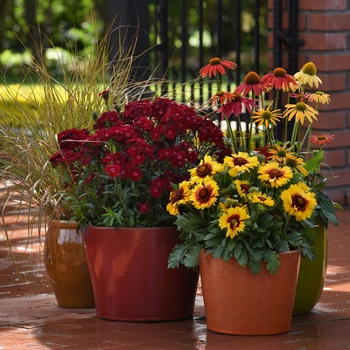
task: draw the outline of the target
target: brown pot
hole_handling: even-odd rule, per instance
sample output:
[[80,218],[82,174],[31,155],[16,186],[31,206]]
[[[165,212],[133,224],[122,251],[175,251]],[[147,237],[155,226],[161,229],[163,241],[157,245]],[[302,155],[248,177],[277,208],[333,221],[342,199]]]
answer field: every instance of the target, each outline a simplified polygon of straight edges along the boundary
[[234,257],[226,262],[222,258],[214,259],[212,254],[207,255],[203,249],[200,256],[199,264],[206,317],[207,326],[209,330],[220,333],[240,335],[268,335],[284,333],[290,330],[300,259],[300,252],[294,251],[279,254],[280,267],[275,275],[270,274],[263,262],[261,266],[261,272],[254,276],[249,268],[240,267]]
[[174,269],[167,269],[167,260],[172,249],[179,241],[179,233],[175,227],[133,228],[112,228],[88,226],[83,238],[95,296],[97,317],[110,320],[141,322],[152,321],[162,321],[186,319],[193,316],[193,312],[198,280],[198,274],[182,266]]
[[77,224],[73,222],[51,220],[48,225],[48,229],[45,236],[45,242],[44,259],[46,271],[59,306],[67,308],[93,308],[95,304],[91,281],[81,236],[77,231]]

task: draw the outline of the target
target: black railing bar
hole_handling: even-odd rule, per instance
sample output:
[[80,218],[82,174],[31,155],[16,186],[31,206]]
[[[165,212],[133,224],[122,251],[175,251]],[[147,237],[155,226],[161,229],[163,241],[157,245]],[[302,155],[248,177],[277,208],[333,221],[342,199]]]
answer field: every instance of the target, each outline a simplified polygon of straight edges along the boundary
[[[198,14],[199,22],[198,26],[199,34],[199,68],[202,68],[204,65],[204,56],[203,37],[203,24],[204,20],[203,11],[203,0],[199,0],[198,3]],[[203,85],[201,81],[200,83],[199,91],[200,95],[199,102],[201,105],[203,102]]]
[[260,6],[260,0],[255,0],[254,7],[254,16],[255,20],[254,31],[254,69],[256,73],[260,74],[260,49],[259,51],[260,45],[260,26],[259,22]]
[[235,3],[235,17],[236,27],[235,25],[236,33],[236,62],[237,66],[236,71],[236,83],[237,87],[240,83],[241,79],[241,0],[236,0]]

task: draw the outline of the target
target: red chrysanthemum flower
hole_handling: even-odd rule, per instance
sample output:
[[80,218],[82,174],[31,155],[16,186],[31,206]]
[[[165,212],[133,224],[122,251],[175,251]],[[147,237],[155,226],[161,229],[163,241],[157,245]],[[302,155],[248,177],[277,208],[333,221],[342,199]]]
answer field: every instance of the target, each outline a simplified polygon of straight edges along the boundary
[[212,75],[216,76],[217,73],[224,75],[226,71],[225,72],[225,68],[233,70],[237,67],[237,64],[231,61],[227,60],[223,61],[219,58],[212,58],[209,62],[209,64],[201,68],[199,72],[200,76],[203,78],[207,76],[211,79]]

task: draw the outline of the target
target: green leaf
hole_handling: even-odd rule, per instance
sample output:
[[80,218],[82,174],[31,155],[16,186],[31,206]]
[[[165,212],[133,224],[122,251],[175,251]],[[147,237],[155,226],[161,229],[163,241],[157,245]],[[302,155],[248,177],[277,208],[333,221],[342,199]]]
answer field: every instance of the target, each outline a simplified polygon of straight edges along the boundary
[[280,265],[280,263],[278,260],[279,257],[277,253],[272,251],[266,259],[266,267],[268,271],[272,274],[275,274],[277,271]]
[[310,173],[319,170],[321,164],[324,157],[324,151],[322,150],[317,153],[311,158],[306,162],[305,169]]

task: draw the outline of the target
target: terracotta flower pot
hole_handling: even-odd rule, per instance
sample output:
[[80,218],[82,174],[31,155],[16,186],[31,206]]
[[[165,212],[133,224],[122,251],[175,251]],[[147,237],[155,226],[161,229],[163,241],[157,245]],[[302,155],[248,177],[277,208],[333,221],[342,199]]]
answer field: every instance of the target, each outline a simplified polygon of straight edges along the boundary
[[44,260],[46,271],[59,306],[67,308],[93,308],[95,304],[90,276],[81,235],[76,231],[77,227],[76,223],[72,222],[52,220],[49,223],[45,238]]
[[225,262],[222,258],[214,259],[212,254],[206,255],[204,249],[201,253],[199,263],[207,326],[209,330],[220,333],[240,335],[268,335],[284,333],[290,330],[295,293],[300,259],[300,254],[297,250],[280,254],[280,266],[276,274],[272,275],[267,270],[265,264],[261,264],[261,272],[254,276],[248,268],[244,268],[238,265],[237,261],[233,258]]
[[198,274],[182,266],[174,269],[167,269],[167,259],[172,249],[178,241],[178,232],[175,227],[159,228],[118,228],[86,227],[86,232],[83,237],[95,297],[97,317],[110,320],[145,322],[146,321],[155,321],[176,320],[188,318],[193,315],[194,305],[198,280]]
[[316,258],[312,261],[306,258],[301,259],[298,281],[293,312],[294,316],[306,314],[312,310],[318,301],[322,293],[326,277],[327,267],[327,260],[328,238],[327,231],[320,218],[316,218],[316,223],[320,226],[315,228],[316,238],[314,246],[317,254]]

